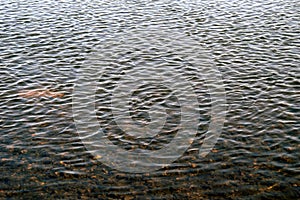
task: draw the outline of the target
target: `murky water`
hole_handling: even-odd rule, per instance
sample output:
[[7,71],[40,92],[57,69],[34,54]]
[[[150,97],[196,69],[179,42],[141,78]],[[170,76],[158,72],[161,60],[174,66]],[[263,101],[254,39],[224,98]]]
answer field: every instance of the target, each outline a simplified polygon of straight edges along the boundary
[[[202,1],[189,0],[83,1],[62,0],[58,1],[33,1],[2,0],[0,4],[0,140],[0,170],[0,198],[40,198],[165,199],[294,199],[300,198],[300,64],[300,33],[299,24],[300,2],[296,0],[286,1],[282,0]],[[179,96],[162,82],[148,83],[139,82],[143,78],[164,77],[167,81],[184,79],[189,81],[197,97],[199,118],[195,138],[181,156],[170,165],[149,173],[126,173],[103,164],[99,159],[84,146],[73,120],[72,96],[77,87],[90,82],[81,82],[82,69],[88,69],[92,76],[95,68],[102,72],[97,80],[96,103],[96,116],[107,137],[112,143],[129,152],[136,151],[149,152],[162,149],[176,137],[182,117]],[[115,107],[111,105],[113,91],[117,90],[124,74],[128,76],[128,80],[139,80],[136,88],[131,91],[131,102],[128,113],[137,126],[146,127],[156,118],[149,115],[153,104],[165,108],[165,124],[157,135],[135,135],[123,130],[128,126],[119,127],[113,114]],[[214,83],[224,86],[226,93],[226,118],[222,132],[212,151],[205,158],[198,155],[210,124],[213,120],[211,107],[214,103],[205,75],[210,68],[200,68],[207,65],[191,62],[200,52],[205,52],[207,62],[221,78]],[[93,98],[82,93],[84,99]],[[182,86],[182,91],[187,91],[188,87]],[[115,155],[106,155],[109,159]],[[172,74],[168,80],[168,73]]]

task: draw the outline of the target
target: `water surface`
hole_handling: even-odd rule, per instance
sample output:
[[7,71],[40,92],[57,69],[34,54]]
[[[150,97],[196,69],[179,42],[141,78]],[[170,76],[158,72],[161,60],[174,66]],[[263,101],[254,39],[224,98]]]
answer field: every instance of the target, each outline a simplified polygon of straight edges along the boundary
[[[300,116],[300,33],[299,28],[300,4],[298,0],[286,1],[282,0],[202,1],[153,1],[149,0],[131,1],[52,1],[29,1],[5,0],[0,2],[0,161],[0,196],[10,198],[43,198],[164,199],[295,199],[300,196],[299,152]],[[110,91],[115,88],[122,73],[132,73],[138,71],[143,75],[150,76],[152,67],[171,68],[180,76],[190,81],[198,97],[200,118],[198,132],[194,141],[185,153],[171,165],[151,173],[133,174],[118,171],[103,164],[87,151],[77,133],[72,114],[72,93],[80,75],[80,70],[99,48],[107,52],[108,67],[99,81],[96,106],[99,123],[104,127],[111,141],[128,151],[135,149],[158,150],[170,142],[174,137],[180,121],[178,101],[172,91],[160,85],[142,85],[132,94],[131,117],[140,125],[150,123],[148,111],[155,101],[168,108],[167,126],[161,135],[151,138],[137,139],[126,134],[115,125],[110,106]],[[219,70],[226,91],[227,113],[223,131],[213,150],[205,158],[197,154],[209,125],[211,101],[208,90],[197,66],[185,61],[192,55],[179,46],[163,45],[179,32],[195,42],[190,51],[199,46],[210,51],[211,62]],[[152,31],[153,27],[169,31],[168,37],[164,38]],[[38,91],[48,91],[32,97],[21,95],[23,91]],[[100,66],[104,60],[99,60]]]

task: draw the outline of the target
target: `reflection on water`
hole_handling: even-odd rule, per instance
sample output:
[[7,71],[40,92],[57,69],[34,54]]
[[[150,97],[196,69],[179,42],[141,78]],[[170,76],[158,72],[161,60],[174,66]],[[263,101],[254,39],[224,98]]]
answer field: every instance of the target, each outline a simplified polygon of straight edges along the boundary
[[[0,125],[0,151],[0,197],[27,198],[39,197],[48,198],[115,198],[128,199],[139,198],[154,199],[158,198],[173,199],[279,199],[295,199],[300,196],[299,163],[300,103],[299,32],[299,0],[235,1],[190,0],[167,1],[162,0],[118,1],[113,2],[104,0],[94,1],[28,1],[6,0],[0,2]],[[150,123],[149,110],[154,101],[168,108],[167,118],[168,124],[164,133],[158,136],[136,140],[116,126],[107,102],[110,98],[109,91],[113,90],[122,71],[134,71],[135,67],[151,65],[164,66],[173,66],[181,72],[180,76],[190,80],[198,97],[200,118],[199,129],[195,139],[183,156],[169,166],[154,172],[142,174],[129,174],[118,171],[104,165],[88,152],[79,138],[72,116],[72,93],[80,70],[89,56],[100,47],[107,51],[107,62],[111,64],[105,76],[99,78],[99,87],[96,104],[99,123],[106,128],[108,136],[114,143],[129,151],[133,149],[159,149],[173,139],[178,125],[178,102],[175,95],[166,88],[147,84],[135,91],[130,109],[132,118],[140,125]],[[211,60],[222,74],[228,109],[223,131],[214,149],[204,158],[197,156],[210,122],[210,97],[201,75],[197,73],[197,66],[184,62],[189,55],[184,55],[183,51],[173,51],[181,47],[165,49],[164,42],[168,38],[158,38],[147,29],[152,25],[182,33],[197,42],[190,47],[201,46],[212,51]],[[134,46],[127,46],[123,40],[131,37],[115,37],[137,31],[143,31],[142,37],[132,41],[146,41],[154,38],[158,43],[148,45],[144,42],[137,46],[145,46],[139,49]],[[164,59],[164,63],[159,63],[159,59]]]

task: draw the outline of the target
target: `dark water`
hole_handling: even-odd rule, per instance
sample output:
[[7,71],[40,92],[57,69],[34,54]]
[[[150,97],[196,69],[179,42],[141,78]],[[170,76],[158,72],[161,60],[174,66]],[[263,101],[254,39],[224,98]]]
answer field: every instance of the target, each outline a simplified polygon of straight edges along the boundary
[[[33,1],[2,0],[0,4],[0,151],[0,198],[27,199],[39,197],[45,199],[86,199],[90,198],[111,199],[296,199],[300,197],[300,70],[299,64],[300,54],[300,1],[269,0],[215,1],[210,0],[196,1],[181,0],[91,1]],[[95,61],[94,69],[106,62],[107,67],[103,76],[99,78],[96,102],[98,122],[105,128],[107,136],[115,144],[129,151],[136,149],[159,150],[174,139],[180,121],[178,100],[169,88],[156,84],[143,84],[133,92],[130,114],[138,125],[150,124],[149,110],[154,101],[168,108],[167,125],[159,136],[138,139],[123,132],[114,122],[110,105],[111,95],[123,73],[132,74],[139,72],[145,77],[152,77],[151,68],[171,69],[180,77],[184,77],[192,83],[199,105],[200,121],[195,139],[182,156],[170,165],[153,172],[138,174],[118,171],[99,162],[97,157],[87,151],[75,127],[72,106],[72,95],[82,70],[98,49],[102,49],[101,59]],[[198,47],[208,50],[211,63],[219,70],[226,93],[226,118],[222,133],[212,151],[205,157],[198,156],[198,152],[211,121],[210,109],[212,104],[208,88],[198,70],[198,66],[185,62]],[[177,33],[187,38],[193,44],[181,44],[176,38]],[[24,96],[23,91],[41,91],[35,96],[30,93]],[[178,41],[174,47],[168,45],[172,39]]]

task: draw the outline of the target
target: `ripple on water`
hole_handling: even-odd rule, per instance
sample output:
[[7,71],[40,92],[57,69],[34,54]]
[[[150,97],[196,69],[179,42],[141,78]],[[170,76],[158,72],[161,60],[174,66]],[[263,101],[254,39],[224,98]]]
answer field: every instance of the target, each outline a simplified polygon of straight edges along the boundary
[[[299,183],[300,84],[299,51],[299,0],[235,1],[190,0],[168,1],[163,0],[119,1],[39,1],[22,1],[12,0],[0,2],[0,163],[0,197],[25,198],[41,197],[50,198],[74,197],[121,198],[129,199],[134,198],[199,199],[216,198],[247,199],[274,198],[295,199],[300,196]],[[100,163],[83,145],[76,131],[72,115],[72,93],[81,68],[86,59],[100,47],[107,51],[107,61],[110,65],[99,80],[96,102],[97,116],[100,124],[105,127],[111,140],[125,149],[160,149],[174,138],[180,118],[180,109],[175,94],[161,85],[144,84],[132,94],[130,113],[138,125],[150,124],[149,111],[154,102],[167,107],[167,124],[162,135],[137,140],[123,132],[114,122],[110,102],[110,93],[117,85],[122,72],[134,72],[138,66],[142,75],[149,75],[152,65],[163,67],[172,66],[178,74],[191,82],[198,97],[200,118],[199,130],[195,140],[181,158],[171,165],[155,172],[142,174],[128,174],[114,170]],[[212,51],[211,60],[222,74],[228,108],[227,118],[222,134],[212,152],[205,159],[197,156],[210,121],[210,107],[212,103],[205,83],[197,67],[185,61],[188,57],[180,45],[171,48],[165,42],[173,38],[177,30],[196,41],[190,49],[201,46]],[[168,37],[158,39],[159,30],[170,30]],[[156,26],[158,30],[152,31],[151,27]]]

